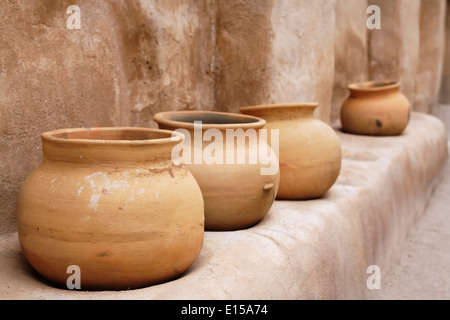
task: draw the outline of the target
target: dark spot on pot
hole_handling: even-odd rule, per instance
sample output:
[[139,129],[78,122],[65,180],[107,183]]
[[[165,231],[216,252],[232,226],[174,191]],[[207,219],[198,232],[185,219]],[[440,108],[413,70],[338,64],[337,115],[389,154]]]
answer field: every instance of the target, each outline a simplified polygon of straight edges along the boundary
[[378,128],[381,128],[383,126],[381,121],[377,119],[375,120],[376,122],[376,124]]
[[107,252],[101,252],[96,255],[99,257],[105,257],[109,255]]
[[120,210],[124,210],[122,206],[121,208],[119,205],[118,209]]

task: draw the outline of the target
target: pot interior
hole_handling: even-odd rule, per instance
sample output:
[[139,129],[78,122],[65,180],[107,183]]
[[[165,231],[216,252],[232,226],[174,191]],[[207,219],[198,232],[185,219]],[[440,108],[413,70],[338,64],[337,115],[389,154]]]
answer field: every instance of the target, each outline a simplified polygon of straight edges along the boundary
[[149,131],[145,130],[125,129],[110,130],[106,129],[82,129],[84,130],[69,131],[61,132],[52,134],[53,137],[61,139],[71,139],[94,140],[134,140],[132,141],[141,140],[145,140],[162,139],[171,138],[170,134],[165,132]]
[[261,120],[250,117],[243,117],[235,115],[223,113],[208,113],[184,112],[182,113],[174,113],[166,114],[165,117],[167,120],[179,122],[189,123],[193,123],[196,121],[200,121],[204,124],[229,124],[252,123],[256,123]]

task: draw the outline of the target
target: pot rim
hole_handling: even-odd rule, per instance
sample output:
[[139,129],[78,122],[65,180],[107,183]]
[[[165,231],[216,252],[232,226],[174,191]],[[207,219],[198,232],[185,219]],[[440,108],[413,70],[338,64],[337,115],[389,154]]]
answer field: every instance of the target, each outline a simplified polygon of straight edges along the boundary
[[227,119],[233,118],[240,121],[225,123],[202,123],[202,130],[215,129],[223,130],[228,129],[259,129],[264,127],[266,123],[265,120],[257,117],[235,113],[214,111],[190,110],[188,111],[166,111],[160,112],[154,115],[153,120],[159,124],[161,124],[171,128],[179,128],[183,129],[194,130],[194,122],[170,119],[170,117],[176,115],[180,116],[189,115],[212,115],[220,117],[229,118]]
[[265,104],[249,106],[241,107],[240,110],[241,112],[246,111],[250,111],[265,110],[281,108],[292,108],[292,109],[300,107],[313,108],[313,109],[318,107],[318,103],[316,102],[292,102],[290,103],[283,103]]
[[[94,127],[90,128],[86,127],[84,128],[69,128],[59,129],[42,133],[41,137],[43,141],[54,142],[65,144],[74,144],[97,145],[137,145],[141,146],[150,145],[158,145],[183,141],[185,136],[181,133],[168,130],[138,127]],[[106,131],[129,131],[153,133],[166,134],[167,138],[136,139],[134,140],[102,139],[76,138],[69,138],[57,136],[67,133],[88,132],[95,132],[95,131],[99,132]]]
[[395,89],[400,87],[401,83],[400,81],[394,80],[370,80],[372,81],[367,81],[352,83],[348,85],[348,90],[359,91],[374,92],[387,90],[388,89]]

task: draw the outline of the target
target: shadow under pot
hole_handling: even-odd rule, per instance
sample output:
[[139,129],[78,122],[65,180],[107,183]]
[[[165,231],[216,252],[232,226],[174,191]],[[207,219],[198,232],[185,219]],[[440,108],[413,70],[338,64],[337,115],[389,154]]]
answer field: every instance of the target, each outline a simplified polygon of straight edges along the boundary
[[160,129],[168,129],[183,133],[185,137],[184,142],[174,149],[174,157],[178,157],[186,164],[198,183],[202,192],[205,206],[205,229],[211,231],[223,231],[243,229],[254,225],[264,218],[271,207],[277,193],[279,182],[279,167],[278,160],[274,152],[260,136],[265,121],[259,118],[238,114],[209,111],[170,111],[156,114],[154,118]]
[[183,135],[162,130],[142,128],[101,128],[81,129],[63,129],[42,134],[43,163],[29,175],[22,185],[17,208],[18,235],[23,254],[36,271],[59,287],[67,288],[68,270],[74,266],[79,268],[81,290],[118,290],[139,288],[170,280],[180,276],[198,258],[203,242],[204,230],[203,200],[198,184],[185,166],[176,166],[171,159],[171,151],[176,144],[183,140]]
[[[286,104],[273,104],[242,107],[240,111],[245,114],[263,118],[266,122],[266,128],[270,134],[268,140],[274,150],[278,150],[278,156],[280,167],[280,182],[277,199],[296,200],[304,200],[317,198],[325,194],[333,185],[340,174],[342,154],[340,141],[335,131],[326,123],[314,117],[314,110],[318,107],[317,103],[290,103]],[[273,133],[278,132],[278,139],[273,139]],[[273,144],[278,143],[278,148]]]
[[410,104],[407,98],[399,91],[400,83],[393,81],[369,81],[348,85],[350,95],[343,105],[341,109],[340,117],[343,131],[348,133],[364,135],[385,136],[400,135],[408,125],[410,117]]

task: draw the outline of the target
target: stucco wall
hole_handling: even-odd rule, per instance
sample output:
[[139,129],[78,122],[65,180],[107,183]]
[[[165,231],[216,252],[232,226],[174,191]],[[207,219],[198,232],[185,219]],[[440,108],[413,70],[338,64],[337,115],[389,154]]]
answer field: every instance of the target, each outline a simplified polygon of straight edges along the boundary
[[[439,94],[440,76],[444,67],[445,29],[445,0],[146,0],[85,1],[18,0],[0,1],[0,233],[15,230],[15,205],[21,182],[41,161],[40,133],[64,127],[123,126],[156,126],[151,120],[152,115],[161,110],[199,109],[237,112],[239,107],[251,104],[317,100],[320,105],[316,115],[328,123],[338,122],[340,106],[347,96],[346,85],[351,82],[387,77],[402,81],[402,89],[413,104],[415,110],[430,112]],[[368,4],[377,4],[381,9],[381,30],[368,30],[366,26]],[[81,29],[67,29],[67,20],[72,15],[65,10],[74,4],[80,7]]]
[[441,87],[440,94],[440,101],[443,103],[450,104],[450,0],[447,0],[446,19],[446,25],[445,29],[446,41],[444,57],[444,63],[443,70]]

